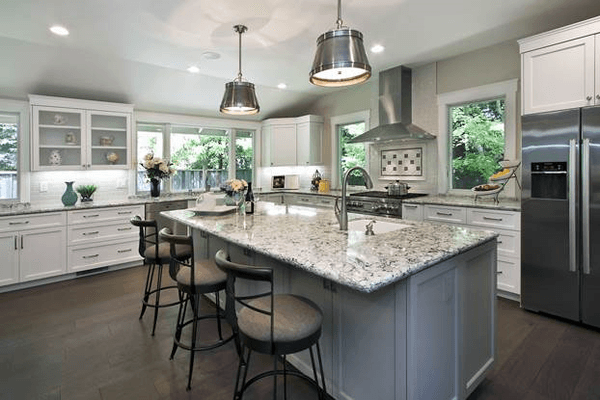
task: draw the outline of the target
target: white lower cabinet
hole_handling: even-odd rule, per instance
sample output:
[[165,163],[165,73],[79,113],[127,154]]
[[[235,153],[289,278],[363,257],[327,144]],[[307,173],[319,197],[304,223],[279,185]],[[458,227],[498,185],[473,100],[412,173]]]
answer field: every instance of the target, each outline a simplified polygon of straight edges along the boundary
[[139,228],[135,227],[129,222],[130,218],[136,215],[144,215],[144,205],[139,205],[101,208],[85,210],[74,210],[68,212],[68,272],[76,272],[141,260],[138,250],[139,244]]
[[32,214],[26,216],[8,217],[0,217],[0,248],[3,256],[0,260],[0,285],[7,285],[64,274],[66,270],[66,222],[65,213],[61,212]]
[[333,208],[335,201],[335,197],[329,196],[316,194],[285,193],[284,198],[284,203],[288,205],[302,205],[312,207],[329,208]]
[[[437,205],[404,203],[403,208],[403,219],[414,220],[421,220],[446,223],[463,226],[475,229],[493,230],[499,234],[497,241],[497,289],[512,295],[520,296],[520,257],[521,251],[520,228],[520,212],[500,210],[492,210],[485,208],[464,207]],[[424,209],[420,215],[419,209],[410,206],[419,206]]]

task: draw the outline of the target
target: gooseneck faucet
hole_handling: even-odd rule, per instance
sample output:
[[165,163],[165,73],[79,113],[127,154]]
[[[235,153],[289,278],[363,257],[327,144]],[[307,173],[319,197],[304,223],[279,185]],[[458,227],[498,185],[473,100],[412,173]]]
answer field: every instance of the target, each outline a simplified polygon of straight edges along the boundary
[[343,178],[342,185],[341,203],[341,207],[338,207],[338,198],[336,198],[336,202],[334,208],[335,214],[337,218],[340,225],[340,230],[348,230],[347,200],[346,194],[347,192],[347,185],[350,174],[355,170],[359,170],[362,174],[365,181],[365,187],[369,189],[373,188],[373,183],[371,178],[367,171],[363,168],[359,166],[354,166],[346,171]]

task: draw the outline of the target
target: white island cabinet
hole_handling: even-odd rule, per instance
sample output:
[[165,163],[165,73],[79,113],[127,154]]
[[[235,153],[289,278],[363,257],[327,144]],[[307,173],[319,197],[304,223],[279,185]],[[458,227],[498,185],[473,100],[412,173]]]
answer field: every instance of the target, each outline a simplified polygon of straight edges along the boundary
[[[493,366],[495,358],[495,338],[496,233],[446,225],[404,221],[405,228],[368,237],[362,232],[341,232],[331,210],[301,207],[261,203],[253,216],[195,217],[184,210],[169,211],[161,214],[192,227],[196,256],[212,257],[220,248],[227,248],[233,261],[253,265],[268,266],[274,269],[276,292],[298,294],[309,298],[320,307],[324,315],[321,344],[328,393],[338,400],[409,400],[466,399]],[[310,373],[310,356],[301,352],[288,357],[289,361],[306,374]]]

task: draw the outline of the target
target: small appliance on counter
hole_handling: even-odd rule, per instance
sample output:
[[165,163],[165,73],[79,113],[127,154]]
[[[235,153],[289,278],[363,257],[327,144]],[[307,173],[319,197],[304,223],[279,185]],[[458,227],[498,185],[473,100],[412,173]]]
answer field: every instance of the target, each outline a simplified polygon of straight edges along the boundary
[[271,189],[299,189],[299,179],[298,175],[273,175],[272,178],[272,182]]

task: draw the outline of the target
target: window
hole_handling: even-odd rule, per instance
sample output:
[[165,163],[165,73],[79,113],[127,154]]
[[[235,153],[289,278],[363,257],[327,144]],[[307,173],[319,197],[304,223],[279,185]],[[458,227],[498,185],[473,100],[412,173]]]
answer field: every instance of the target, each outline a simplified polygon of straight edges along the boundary
[[[366,162],[366,147],[364,143],[349,143],[349,140],[365,132],[366,122],[360,122],[338,125],[338,132],[340,153],[339,176],[343,177],[346,171],[355,166],[367,167]],[[353,171],[348,180],[348,185],[364,185],[364,179],[362,174],[358,171]]]
[[[176,172],[169,180],[162,182],[163,189],[173,192],[207,190],[218,187],[232,176],[251,181],[253,176],[254,150],[254,131],[250,130],[201,127],[192,125],[138,123],[137,134],[137,153],[138,163],[149,152],[157,156],[165,158],[171,161]],[[149,190],[149,185],[146,181],[144,168],[138,166],[137,187],[138,192],[145,192]],[[231,149],[232,137],[236,145]]]
[[[370,112],[368,110],[334,117],[331,118],[332,143],[332,159],[331,172],[332,170],[331,185],[334,188],[339,188],[345,171],[354,166],[361,166],[368,170],[369,147],[363,143],[351,144],[347,142],[352,138],[363,133],[369,129]],[[356,176],[352,175],[349,179],[349,185],[363,185],[364,181],[358,171]]]
[[25,202],[29,200],[29,194],[28,175],[23,173],[24,167],[28,161],[23,150],[29,147],[29,136],[23,133],[28,132],[28,114],[29,104],[26,102],[2,99],[0,99],[0,202]]
[[477,185],[486,183],[489,177],[498,170],[498,162],[504,159],[505,137],[504,130],[505,108],[505,102],[504,98],[462,104],[449,107],[451,160],[451,189],[470,189]]
[[[438,95],[439,115],[438,157],[439,159],[438,190],[441,193],[466,191],[479,184],[487,182],[489,177],[500,168],[498,161],[504,159],[517,160],[517,79]],[[504,191],[509,196],[515,196],[515,185],[511,182]]]

